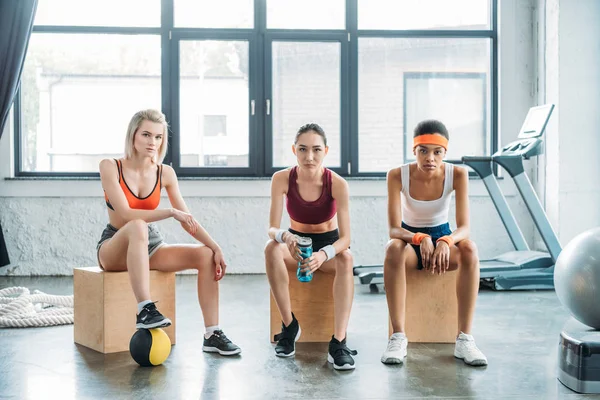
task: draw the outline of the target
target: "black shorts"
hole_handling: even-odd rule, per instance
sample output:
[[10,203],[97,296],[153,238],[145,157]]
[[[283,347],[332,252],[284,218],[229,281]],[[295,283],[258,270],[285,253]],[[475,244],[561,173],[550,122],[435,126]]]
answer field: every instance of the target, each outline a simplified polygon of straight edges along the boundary
[[[403,228],[415,233],[419,232],[430,235],[435,248],[436,245],[436,241],[440,238],[444,236],[450,235],[452,232],[448,223],[432,227],[413,227],[406,224],[402,221],[402,226]],[[422,263],[422,258],[420,248],[420,246],[418,245],[411,244],[416,253],[418,260],[417,269],[422,270],[424,267]]]
[[328,245],[331,245],[339,239],[339,233],[338,229],[333,230],[328,232],[320,233],[305,233],[296,231],[290,228],[288,231],[293,234],[298,236],[311,238],[312,244],[313,252],[316,252]]

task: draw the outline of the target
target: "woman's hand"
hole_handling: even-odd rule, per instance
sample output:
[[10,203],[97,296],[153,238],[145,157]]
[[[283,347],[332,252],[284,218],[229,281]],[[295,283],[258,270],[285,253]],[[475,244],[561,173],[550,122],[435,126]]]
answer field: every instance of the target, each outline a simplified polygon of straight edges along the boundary
[[420,250],[422,259],[422,263],[425,270],[431,270],[433,266],[433,261],[432,257],[434,253],[434,246],[431,237],[426,237],[421,240],[420,246]]
[[327,256],[324,251],[320,251],[313,253],[310,257],[303,260],[302,259],[301,268],[302,273],[307,275],[311,274],[315,271],[320,268],[325,261],[327,261]]
[[432,273],[435,273],[437,268],[438,274],[445,273],[449,267],[449,263],[450,249],[447,243],[443,241],[439,241],[436,246],[435,250],[432,257],[432,263],[433,267],[432,269]]
[[289,232],[284,233],[284,240],[287,247],[289,251],[293,258],[299,262],[302,261],[302,256],[300,250],[297,245],[297,236]]
[[215,265],[215,280],[218,281],[222,279],[225,276],[226,272],[226,267],[227,267],[222,250],[218,248],[214,251],[214,255],[213,257]]
[[179,210],[174,208],[173,218],[180,222],[183,228],[189,233],[193,236],[196,234],[199,228],[199,224],[194,218],[191,214]]

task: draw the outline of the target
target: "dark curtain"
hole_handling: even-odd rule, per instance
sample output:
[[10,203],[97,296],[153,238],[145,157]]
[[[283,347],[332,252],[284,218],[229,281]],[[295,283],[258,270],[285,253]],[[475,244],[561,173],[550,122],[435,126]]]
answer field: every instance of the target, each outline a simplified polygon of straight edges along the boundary
[[[10,109],[19,85],[23,66],[37,6],[37,0],[0,0],[0,137],[1,137],[8,119]],[[0,267],[10,264],[6,245],[0,223]]]

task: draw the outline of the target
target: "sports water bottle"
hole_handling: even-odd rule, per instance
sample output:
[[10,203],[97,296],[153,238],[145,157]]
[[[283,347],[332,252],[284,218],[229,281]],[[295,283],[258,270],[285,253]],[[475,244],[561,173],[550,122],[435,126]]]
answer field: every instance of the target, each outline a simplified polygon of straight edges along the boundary
[[[297,244],[299,248],[303,260],[310,257],[313,253],[312,246],[312,239],[308,237],[303,237],[297,236]],[[298,280],[302,282],[309,282],[313,279],[312,273],[308,272],[308,273],[301,271],[301,261],[298,262],[297,276]]]

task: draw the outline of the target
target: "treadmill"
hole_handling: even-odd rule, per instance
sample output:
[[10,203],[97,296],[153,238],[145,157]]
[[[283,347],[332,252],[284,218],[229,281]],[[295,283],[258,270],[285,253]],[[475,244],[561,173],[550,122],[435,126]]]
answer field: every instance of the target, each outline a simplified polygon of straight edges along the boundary
[[[542,206],[524,170],[523,161],[542,154],[543,150],[543,134],[554,107],[553,103],[530,108],[516,141],[511,142],[491,156],[464,156],[461,161],[475,171],[481,178],[487,189],[514,246],[515,250],[500,255],[494,258],[480,261],[480,272],[481,284],[496,290],[511,290],[554,289],[553,275],[555,263],[561,251],[561,246],[549,222]],[[505,169],[513,179],[532,217],[549,252],[531,251],[513,215],[494,175],[493,163],[497,163]],[[383,269],[381,265],[354,266],[353,272],[358,278],[361,284],[369,284],[372,292],[378,292],[377,283],[382,283]]]
[[[516,141],[511,142],[491,156],[464,156],[461,161],[475,171],[482,179],[496,208],[514,246],[515,250],[500,255],[494,258],[480,261],[480,271],[481,283],[496,290],[554,289],[553,275],[555,263],[561,251],[561,246],[550,224],[542,206],[524,170],[523,161],[542,154],[543,150],[543,134],[554,107],[553,103],[530,108]],[[502,166],[513,179],[519,192],[529,211],[548,250],[548,252],[531,251],[513,215],[493,173],[493,163]]]

